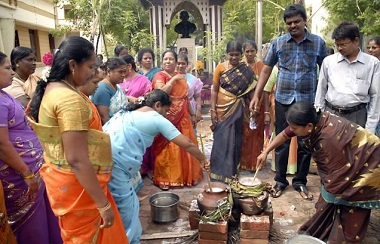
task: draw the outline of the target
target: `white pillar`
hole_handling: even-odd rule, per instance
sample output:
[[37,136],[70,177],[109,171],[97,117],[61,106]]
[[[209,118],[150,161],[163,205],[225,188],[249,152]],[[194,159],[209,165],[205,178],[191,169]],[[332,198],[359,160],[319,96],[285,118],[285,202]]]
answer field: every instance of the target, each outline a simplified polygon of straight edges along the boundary
[[4,52],[9,58],[11,52],[14,47],[15,41],[15,21],[14,19],[6,18],[0,18],[0,51]]
[[[213,64],[212,57],[209,51],[206,58],[207,58],[207,63],[208,63],[207,67],[209,72],[212,73],[214,69]],[[211,36],[209,37],[207,37],[207,46],[210,50],[212,46]],[[206,25],[208,26],[206,27],[207,33],[210,33],[211,29],[210,30],[210,25]]]
[[[162,6],[156,6],[157,10],[157,19],[156,17],[157,23],[157,34],[159,37],[159,45],[162,53],[163,49],[166,49],[166,45],[164,39],[164,35],[166,35],[166,31],[164,31],[165,29],[164,24],[164,20],[162,14]],[[159,34],[162,33],[161,35]]]
[[162,43],[163,49],[161,49],[161,52],[162,54],[165,49],[166,51],[167,43],[167,27],[164,25],[162,30],[163,32],[162,31],[163,35],[163,41]]
[[259,59],[262,59],[262,38],[263,34],[262,25],[262,18],[263,2],[262,0],[258,0],[257,3],[257,41],[258,51],[257,55]]

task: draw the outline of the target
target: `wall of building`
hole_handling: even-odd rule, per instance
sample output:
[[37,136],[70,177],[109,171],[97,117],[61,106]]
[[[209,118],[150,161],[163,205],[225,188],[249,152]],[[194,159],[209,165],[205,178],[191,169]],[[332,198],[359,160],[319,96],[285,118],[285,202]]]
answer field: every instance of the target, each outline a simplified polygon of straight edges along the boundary
[[31,47],[31,37],[28,30],[34,31],[36,37],[35,40],[37,56],[39,62],[42,55],[50,50],[49,39],[49,30],[54,29],[56,25],[55,16],[55,11],[53,3],[51,0],[5,0],[0,0],[0,45],[0,50],[9,55],[15,44],[15,34],[10,35],[10,33],[15,33],[17,30],[19,45],[24,46]]
[[38,38],[40,47],[40,51],[41,57],[46,53],[50,52],[49,36],[49,32],[47,31],[40,30],[39,32],[38,30]]
[[305,8],[307,9],[307,13],[308,17],[310,20],[311,26],[309,26],[310,31],[314,34],[318,35],[324,38],[325,39],[330,39],[330,36],[327,34],[325,34],[324,29],[326,28],[327,24],[326,20],[329,16],[327,11],[323,6],[323,1],[321,0],[305,0]]

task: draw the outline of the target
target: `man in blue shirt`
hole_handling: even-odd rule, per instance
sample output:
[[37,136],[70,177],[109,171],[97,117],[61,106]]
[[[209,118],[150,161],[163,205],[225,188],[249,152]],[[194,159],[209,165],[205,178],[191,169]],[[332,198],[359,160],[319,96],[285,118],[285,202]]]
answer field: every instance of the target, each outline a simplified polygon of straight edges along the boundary
[[[304,101],[312,103],[314,102],[318,78],[317,74],[318,68],[327,54],[326,46],[324,40],[319,36],[309,33],[306,28],[307,20],[305,8],[299,4],[294,4],[289,6],[285,9],[283,18],[290,33],[288,33],[279,37],[272,42],[264,62],[265,64],[260,75],[253,99],[250,104],[250,108],[255,117],[259,111],[260,99],[264,87],[271,73],[274,66],[278,63],[279,70],[276,84],[275,103],[275,131],[278,134],[288,126],[285,115],[289,107],[295,102]],[[305,146],[300,138],[298,144],[297,167],[297,173],[292,181],[293,188],[299,192],[301,196],[305,199],[311,200],[313,197],[306,187],[308,170],[309,171],[311,155],[309,150]],[[273,197],[279,197],[283,191],[289,184],[286,178],[290,139],[288,142],[282,145],[275,150],[275,157],[276,173]]]

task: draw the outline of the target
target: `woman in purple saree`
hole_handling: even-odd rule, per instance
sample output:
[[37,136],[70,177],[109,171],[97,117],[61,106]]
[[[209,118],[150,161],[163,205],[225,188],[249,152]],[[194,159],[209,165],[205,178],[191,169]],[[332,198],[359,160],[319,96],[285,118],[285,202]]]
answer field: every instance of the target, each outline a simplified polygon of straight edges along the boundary
[[57,219],[54,215],[50,207],[47,197],[44,183],[39,174],[39,170],[43,162],[43,151],[39,141],[36,135],[28,124],[24,114],[24,109],[20,103],[7,93],[1,90],[11,84],[14,73],[11,69],[11,65],[6,55],[0,52],[0,109],[2,112],[0,114],[0,178],[3,188],[8,220],[18,243],[62,243]]

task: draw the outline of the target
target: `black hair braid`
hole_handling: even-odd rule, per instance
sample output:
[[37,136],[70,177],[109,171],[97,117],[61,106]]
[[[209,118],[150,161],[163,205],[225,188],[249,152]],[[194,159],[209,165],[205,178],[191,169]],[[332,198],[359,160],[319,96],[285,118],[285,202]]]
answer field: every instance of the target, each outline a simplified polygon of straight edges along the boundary
[[36,122],[38,122],[38,118],[39,112],[40,107],[43,96],[44,95],[47,84],[48,83],[43,80],[42,79],[38,81],[36,89],[33,97],[30,103],[30,108],[27,115],[31,116]]

